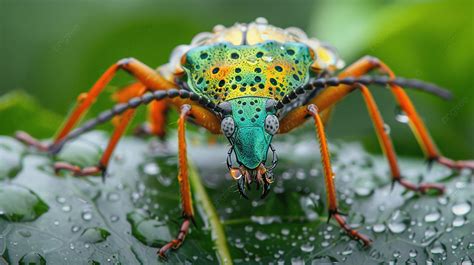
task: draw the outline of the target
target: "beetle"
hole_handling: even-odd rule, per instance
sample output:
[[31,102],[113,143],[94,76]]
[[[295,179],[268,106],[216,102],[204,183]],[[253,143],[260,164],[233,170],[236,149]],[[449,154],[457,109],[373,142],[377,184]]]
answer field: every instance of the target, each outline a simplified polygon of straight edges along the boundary
[[[170,106],[179,109],[178,130],[178,177],[180,188],[183,217],[181,228],[176,238],[161,248],[158,253],[164,258],[168,250],[177,248],[183,243],[194,215],[187,166],[185,131],[185,122],[189,120],[215,134],[223,134],[231,145],[226,161],[230,175],[236,180],[238,189],[243,198],[247,198],[246,191],[254,181],[262,190],[262,198],[266,196],[274,179],[273,171],[278,161],[275,148],[271,145],[273,136],[290,132],[310,119],[314,120],[317,137],[319,141],[326,187],[329,218],[334,218],[349,235],[367,245],[372,241],[368,237],[349,227],[338,208],[336,192],[324,127],[335,104],[353,91],[360,91],[363,97],[380,143],[388,162],[393,183],[397,182],[409,190],[422,193],[432,189],[443,193],[443,185],[432,183],[415,184],[403,178],[390,137],[384,129],[384,122],[373,97],[367,85],[379,85],[388,87],[401,109],[409,119],[410,126],[430,163],[435,162],[453,169],[474,169],[474,161],[454,161],[441,155],[411,101],[401,86],[413,88],[447,98],[451,96],[449,92],[435,85],[416,80],[398,78],[386,64],[374,57],[365,57],[346,67],[334,48],[314,38],[309,38],[302,30],[293,27],[284,29],[270,25],[263,17],[247,24],[237,23],[231,27],[215,26],[212,33],[201,33],[195,36],[189,45],[181,45],[175,48],[168,63],[153,69],[133,58],[122,59],[108,68],[88,92],[80,95],[76,106],[51,144],[44,144],[21,130],[15,134],[17,139],[42,151],[53,153],[58,153],[66,142],[117,116],[115,129],[98,164],[94,166],[84,168],[58,161],[54,166],[56,171],[69,170],[78,176],[101,175],[105,178],[107,166],[113,151],[139,106],[149,104],[149,122],[139,131],[161,137],[165,135],[166,111]],[[118,70],[125,70],[138,81],[115,92],[114,97],[118,104],[76,128],[77,124]],[[366,75],[377,69],[384,75]]]

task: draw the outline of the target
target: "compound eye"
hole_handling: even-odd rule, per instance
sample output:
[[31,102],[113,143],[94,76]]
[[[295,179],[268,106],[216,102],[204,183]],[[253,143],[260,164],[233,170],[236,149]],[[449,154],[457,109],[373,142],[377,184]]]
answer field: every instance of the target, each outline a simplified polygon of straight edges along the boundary
[[277,117],[275,115],[271,114],[267,116],[265,120],[265,129],[269,134],[273,135],[277,133],[279,129],[279,121]]
[[232,136],[235,130],[235,126],[234,121],[232,117],[225,117],[221,122],[221,130],[225,136],[229,138],[230,137]]

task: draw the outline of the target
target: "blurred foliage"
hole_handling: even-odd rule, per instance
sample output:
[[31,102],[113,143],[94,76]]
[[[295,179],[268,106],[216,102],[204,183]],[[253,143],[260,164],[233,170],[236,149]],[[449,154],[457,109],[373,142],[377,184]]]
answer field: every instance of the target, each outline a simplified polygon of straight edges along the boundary
[[[215,24],[231,25],[236,22],[247,22],[264,15],[272,24],[283,27],[299,26],[309,34],[334,45],[348,64],[368,53],[381,58],[401,76],[419,78],[445,86],[454,91],[456,98],[448,103],[427,95],[412,92],[414,101],[441,150],[450,157],[463,159],[474,156],[474,105],[473,101],[474,89],[469,67],[474,64],[473,41],[474,33],[473,2],[469,0],[417,1],[312,1],[308,0],[286,1],[219,1],[215,0],[193,1],[83,1],[73,2],[51,1],[43,2],[23,0],[19,1],[2,0],[0,13],[0,95],[15,89],[22,89],[35,98],[51,112],[64,117],[79,93],[88,89],[106,68],[112,63],[123,57],[136,57],[151,66],[157,66],[166,62],[171,51],[176,45],[189,42],[194,35],[203,31],[210,31]],[[331,137],[363,141],[371,151],[380,152],[377,141],[360,95],[351,95],[338,107],[329,131]],[[408,132],[408,127],[394,121],[395,104],[388,93],[375,91],[376,97],[389,124],[399,153],[407,155],[417,155],[421,153],[415,140]],[[110,91],[131,81],[130,77],[122,73],[111,83],[110,88],[93,110],[92,115],[109,103]],[[9,114],[0,111],[0,133],[10,134],[22,124],[12,119],[4,118]],[[38,137],[49,137],[54,132],[32,131]],[[59,126],[61,121],[53,118],[50,122]]]

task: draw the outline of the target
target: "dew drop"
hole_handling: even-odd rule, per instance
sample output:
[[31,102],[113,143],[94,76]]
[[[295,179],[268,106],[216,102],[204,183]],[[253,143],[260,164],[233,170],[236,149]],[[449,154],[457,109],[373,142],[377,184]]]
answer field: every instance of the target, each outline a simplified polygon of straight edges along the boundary
[[31,264],[40,265],[46,265],[46,261],[43,256],[38,253],[34,252],[30,252],[21,257],[20,261],[19,259],[19,264],[22,265],[27,265]]
[[119,216],[115,215],[111,215],[110,217],[110,221],[113,222],[117,222],[119,220]]
[[8,185],[0,185],[0,218],[6,219],[7,221],[14,222],[21,222],[32,221],[36,219],[43,214],[49,210],[49,206],[43,201],[33,192],[26,188],[20,186],[12,185],[6,184]]
[[290,234],[290,230],[288,229],[285,228],[281,229],[281,234],[285,236],[288,236]]
[[79,226],[75,225],[74,224],[71,228],[71,231],[74,233],[78,232],[81,228]]
[[389,125],[388,124],[384,124],[383,127],[384,132],[388,135],[390,135],[391,129]]
[[446,249],[445,245],[437,241],[433,244],[433,246],[430,251],[432,254],[441,255],[445,254],[446,253]]
[[407,123],[409,122],[409,118],[403,110],[400,109],[402,108],[397,108],[397,112],[395,118],[398,122],[403,123]]
[[461,227],[465,224],[466,220],[465,217],[461,216],[456,216],[453,221],[452,223],[453,227]]
[[61,207],[61,210],[64,212],[70,212],[72,208],[70,205],[65,205]]
[[367,197],[373,194],[374,190],[373,188],[365,187],[358,187],[356,188],[355,189],[355,194],[360,197]]
[[302,245],[301,245],[300,249],[304,252],[310,252],[314,250],[314,245],[308,242],[309,243],[306,243]]
[[80,237],[80,240],[86,243],[99,243],[105,241],[110,234],[108,231],[102,228],[98,227],[92,227],[84,230]]
[[67,201],[66,200],[65,198],[60,196],[56,196],[56,201],[61,204],[63,204]]
[[441,216],[441,214],[439,210],[436,210],[431,212],[426,215],[425,214],[424,220],[425,222],[430,223],[435,222],[439,220]]
[[144,173],[148,174],[149,175],[156,175],[160,173],[160,169],[158,165],[155,163],[151,162],[151,163],[146,163],[143,169]]
[[327,241],[323,241],[322,243],[321,241],[321,246],[324,247],[328,247],[330,243]]
[[437,234],[438,231],[436,227],[432,226],[428,226],[425,231],[424,234],[424,236],[422,240],[422,243],[425,243],[429,241],[434,238]]
[[341,253],[342,255],[347,256],[351,255],[353,253],[353,249],[349,246],[347,246]]
[[89,210],[84,210],[81,215],[82,219],[86,221],[90,221],[92,218],[92,212]]
[[268,239],[269,236],[266,234],[260,231],[258,231],[255,233],[255,237],[260,241],[262,241]]
[[23,237],[27,238],[31,237],[31,232],[26,230],[19,230],[18,233]]
[[107,194],[107,200],[111,202],[115,202],[119,200],[120,199],[120,195],[118,193],[114,192],[111,192]]
[[463,216],[470,212],[471,208],[471,204],[468,202],[461,202],[452,206],[452,209],[451,209],[454,214],[458,216]]
[[410,218],[406,212],[404,212],[397,210],[397,211],[393,213],[388,224],[388,227],[391,232],[397,234],[404,232],[406,230],[407,226],[410,222]]
[[374,226],[373,224],[372,230],[376,233],[381,233],[385,231],[386,230],[386,226],[383,224],[375,224]]

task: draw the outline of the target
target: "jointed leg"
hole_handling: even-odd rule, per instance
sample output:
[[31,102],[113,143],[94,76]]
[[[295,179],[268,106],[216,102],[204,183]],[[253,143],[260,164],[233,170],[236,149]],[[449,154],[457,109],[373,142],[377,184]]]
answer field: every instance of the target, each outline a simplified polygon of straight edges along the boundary
[[[173,84],[168,81],[158,74],[156,71],[135,59],[131,58],[129,59],[124,59],[111,66],[98,80],[88,92],[81,95],[78,99],[78,104],[74,109],[57,135],[54,140],[53,145],[59,142],[74,128],[77,123],[94,102],[119,69],[122,69],[132,74],[135,78],[139,80],[142,85],[148,88],[155,89],[164,89],[173,87]],[[16,135],[18,139],[24,142],[38,147],[42,150],[48,147],[42,145],[26,133],[21,132]]]
[[176,238],[171,241],[162,247],[158,252],[161,257],[165,257],[167,251],[171,249],[177,249],[183,242],[188,232],[190,224],[194,217],[190,187],[188,176],[188,171],[187,156],[185,134],[185,122],[187,117],[190,113],[191,109],[191,105],[182,105],[180,116],[178,122],[178,140],[179,170],[178,179],[180,187],[181,199],[184,220],[181,226],[181,228]]
[[408,181],[402,178],[400,172],[395,151],[393,147],[392,142],[389,136],[384,129],[384,122],[382,117],[375,102],[371,93],[367,87],[363,85],[359,85],[362,94],[366,104],[369,114],[373,122],[374,128],[375,130],[382,149],[388,161],[393,181],[399,183],[406,188],[415,191],[419,191],[423,193],[430,189],[435,189],[443,193],[444,188],[442,185],[436,184],[427,183],[415,184]]
[[320,144],[320,149],[324,171],[325,182],[326,186],[327,200],[329,211],[330,217],[334,217],[338,223],[348,234],[356,239],[361,240],[365,245],[369,245],[371,241],[368,237],[349,227],[345,220],[338,211],[336,191],[334,183],[334,175],[331,168],[330,159],[327,143],[324,130],[323,122],[319,114],[316,106],[311,104],[307,108],[307,113],[313,117],[315,122],[317,136],[319,140]]
[[54,167],[56,172],[63,170],[68,170],[73,172],[75,176],[87,176],[92,175],[101,174],[104,179],[109,161],[115,149],[118,142],[125,132],[135,113],[135,109],[128,109],[120,118],[120,120],[116,127],[108,144],[102,156],[98,165],[83,168],[63,162],[59,162],[55,163]]
[[[409,123],[410,127],[417,139],[428,160],[430,161],[435,161],[448,167],[455,169],[469,168],[474,170],[474,161],[454,161],[441,155],[431,137],[425,125],[405,91],[399,86],[394,84],[390,84],[391,91],[398,103],[409,119]],[[378,69],[382,72],[386,74],[392,79],[396,77],[392,70],[379,59],[372,57],[365,57],[355,63],[344,72],[340,77],[353,76],[360,76],[374,69]]]
[[[408,96],[401,87],[391,83],[391,90],[401,108],[409,118],[411,128],[418,140],[429,161],[436,161],[448,167],[456,169],[467,168],[474,169],[474,161],[454,161],[444,157],[440,154],[430,136],[423,122],[416,111]],[[378,59],[371,57],[364,57],[349,67],[339,75],[339,78],[351,77],[359,77],[369,72],[374,69],[379,69],[388,74],[391,79],[396,77],[389,68]],[[351,92],[357,88],[352,85],[340,85],[323,91],[309,103],[317,105],[321,112],[331,107]],[[287,116],[280,122],[280,133],[284,133],[288,132],[302,124],[307,116],[305,106],[302,106],[285,115]]]

